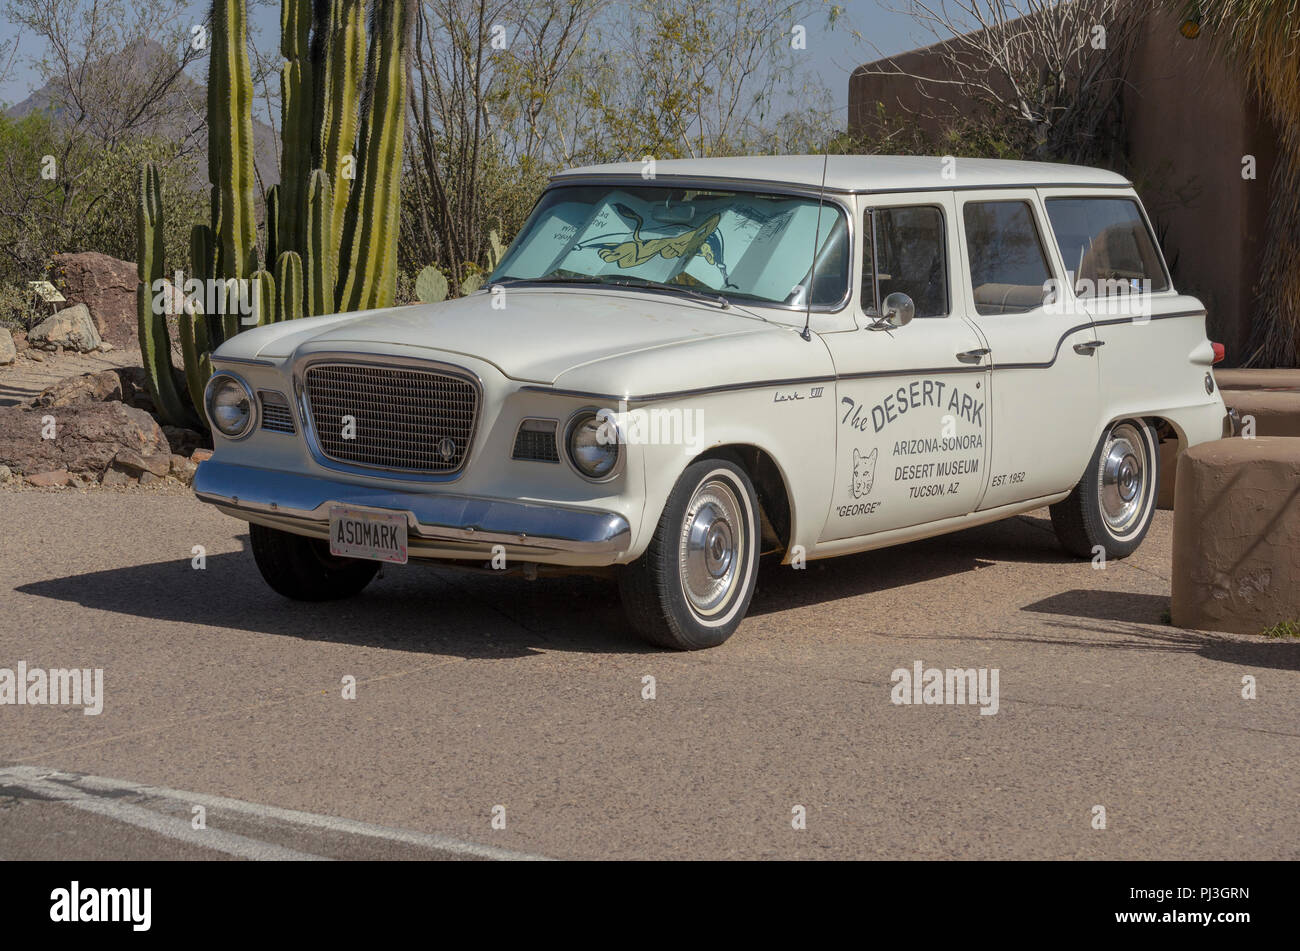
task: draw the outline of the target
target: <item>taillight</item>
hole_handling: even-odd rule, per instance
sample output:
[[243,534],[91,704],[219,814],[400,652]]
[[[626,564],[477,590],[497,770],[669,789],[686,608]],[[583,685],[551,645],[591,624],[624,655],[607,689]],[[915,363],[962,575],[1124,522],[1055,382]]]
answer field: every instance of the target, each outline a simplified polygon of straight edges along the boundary
[[1218,364],[1224,360],[1226,355],[1225,346],[1221,343],[1215,342],[1211,342],[1213,354],[1212,364]]

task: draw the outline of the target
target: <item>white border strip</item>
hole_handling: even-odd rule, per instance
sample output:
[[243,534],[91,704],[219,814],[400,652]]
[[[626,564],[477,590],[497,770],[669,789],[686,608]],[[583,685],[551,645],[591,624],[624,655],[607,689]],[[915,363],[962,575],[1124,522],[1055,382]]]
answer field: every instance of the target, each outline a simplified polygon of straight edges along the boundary
[[545,860],[546,857],[465,841],[438,834],[424,833],[221,797],[94,776],[62,772],[38,766],[0,767],[0,787],[17,787],[58,802],[148,830],[188,844],[254,860],[322,860],[320,857],[217,829],[193,830],[189,819],[166,816],[115,797],[125,792],[143,797],[167,800],[189,807],[194,805],[342,834],[390,841],[420,848],[498,861]]

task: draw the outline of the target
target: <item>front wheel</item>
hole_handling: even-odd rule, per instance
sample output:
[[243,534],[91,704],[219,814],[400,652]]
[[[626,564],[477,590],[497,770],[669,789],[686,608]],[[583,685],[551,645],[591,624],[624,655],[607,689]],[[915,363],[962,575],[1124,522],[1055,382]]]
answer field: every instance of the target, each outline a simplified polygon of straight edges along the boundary
[[1159,478],[1159,447],[1156,432],[1148,422],[1138,419],[1120,421],[1111,425],[1103,435],[1080,482],[1066,499],[1050,507],[1052,523],[1062,547],[1081,558],[1093,558],[1101,552],[1108,558],[1122,558],[1132,553],[1140,544],[1148,530],[1154,514]]
[[339,557],[331,554],[328,542],[304,537],[256,524],[250,524],[251,548],[257,565],[264,579],[273,590],[290,599],[305,601],[328,601],[351,597],[366,587],[380,568],[379,562]]
[[756,582],[759,545],[758,507],[752,481],[741,467],[726,458],[696,461],[685,470],[671,493],[649,547],[639,560],[625,568],[620,578],[621,595],[629,621],[645,639],[656,645],[681,650],[701,649],[721,645],[738,627],[749,606]]

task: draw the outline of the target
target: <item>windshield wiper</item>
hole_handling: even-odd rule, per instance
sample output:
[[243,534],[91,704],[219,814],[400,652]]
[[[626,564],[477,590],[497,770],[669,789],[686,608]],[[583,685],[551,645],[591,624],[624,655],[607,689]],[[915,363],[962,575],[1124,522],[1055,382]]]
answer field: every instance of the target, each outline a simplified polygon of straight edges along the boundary
[[690,286],[657,281],[633,276],[628,276],[620,279],[604,282],[612,284],[635,287],[646,287],[685,294],[694,298],[716,304],[725,310],[731,306],[726,297],[706,292]]
[[538,277],[508,277],[491,283],[509,286],[514,284],[547,283],[580,283],[603,284],[609,283],[597,275],[561,275],[551,274]]
[[610,286],[643,287],[680,293],[717,305],[725,309],[731,307],[730,303],[724,296],[713,294],[687,286],[652,280],[635,276],[613,278],[601,275],[569,274],[563,275],[552,274],[533,278],[511,277],[493,283],[508,286],[518,284],[577,283]]

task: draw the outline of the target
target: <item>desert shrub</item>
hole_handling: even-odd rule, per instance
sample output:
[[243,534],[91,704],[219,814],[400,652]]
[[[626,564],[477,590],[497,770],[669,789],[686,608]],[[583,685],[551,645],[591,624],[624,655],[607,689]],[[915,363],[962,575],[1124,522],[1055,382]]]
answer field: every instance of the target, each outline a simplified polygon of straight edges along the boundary
[[183,266],[188,257],[189,227],[206,205],[206,196],[196,188],[194,157],[181,154],[178,144],[161,138],[137,137],[111,148],[88,136],[74,137],[47,115],[35,113],[16,119],[0,115],[0,148],[5,174],[0,174],[0,281],[21,286],[44,276],[46,262],[59,252],[98,251],[126,260],[135,260],[135,209],[140,163],[152,159],[164,168],[164,203],[167,222],[166,241],[169,265]]
[[26,331],[44,316],[37,309],[27,286],[0,282],[0,325],[12,331]]

